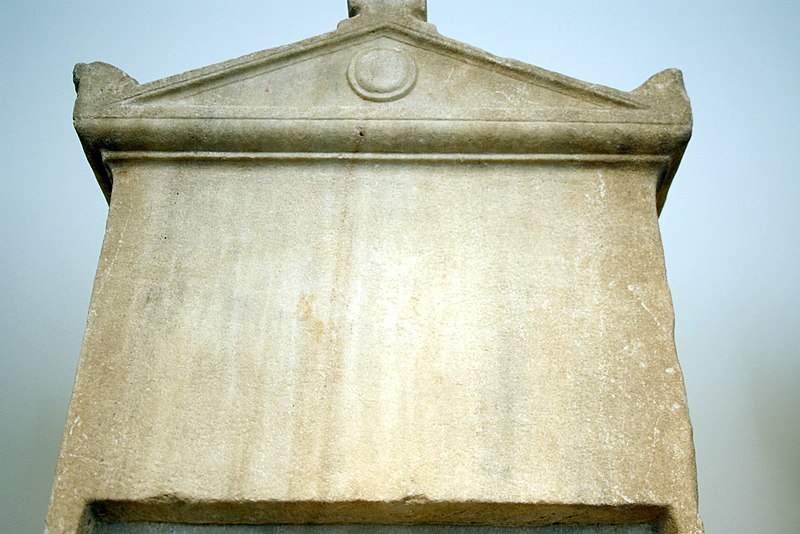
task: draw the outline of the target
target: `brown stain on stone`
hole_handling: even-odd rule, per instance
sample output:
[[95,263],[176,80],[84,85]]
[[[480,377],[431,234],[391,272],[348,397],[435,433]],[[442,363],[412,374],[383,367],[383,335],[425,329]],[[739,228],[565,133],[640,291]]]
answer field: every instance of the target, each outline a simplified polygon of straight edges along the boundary
[[328,472],[331,468],[331,454],[334,449],[337,433],[333,427],[336,420],[334,408],[341,389],[341,363],[342,357],[339,336],[329,322],[322,317],[316,294],[300,293],[293,314],[297,321],[301,334],[298,354],[300,358],[295,409],[298,415],[294,420],[292,432],[295,437],[293,441],[294,455],[298,460],[292,468],[293,475],[289,477],[289,487],[291,492],[315,491],[314,482],[320,482],[309,474],[316,472]]
[[331,339],[324,322],[320,317],[314,308],[316,297],[314,294],[301,294],[298,299],[294,314],[303,327],[304,334],[305,332],[309,340],[321,346]]

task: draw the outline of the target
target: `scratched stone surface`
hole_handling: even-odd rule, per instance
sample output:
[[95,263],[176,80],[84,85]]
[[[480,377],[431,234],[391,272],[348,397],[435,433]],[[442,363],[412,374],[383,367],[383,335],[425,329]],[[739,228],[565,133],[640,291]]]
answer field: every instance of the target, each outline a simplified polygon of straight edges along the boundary
[[594,85],[484,52],[442,36],[427,19],[423,0],[350,0],[348,18],[329,34],[145,84],[102,62],[76,66],[75,126],[110,210],[47,523],[49,534],[87,533],[93,521],[231,524],[330,523],[617,524],[659,521],[666,534],[700,534],[691,428],[673,336],[673,315],[657,218],[691,132],[691,113],[679,71],[660,72],[629,93]]

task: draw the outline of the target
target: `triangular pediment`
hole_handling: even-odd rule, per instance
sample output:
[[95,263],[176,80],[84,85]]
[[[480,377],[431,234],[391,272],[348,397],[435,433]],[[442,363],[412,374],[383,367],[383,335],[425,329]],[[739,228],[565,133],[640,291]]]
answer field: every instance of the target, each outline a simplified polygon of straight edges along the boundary
[[198,116],[291,116],[309,118],[352,116],[411,118],[462,117],[480,118],[490,109],[523,117],[556,109],[559,115],[596,111],[641,111],[649,106],[631,94],[583,82],[516,61],[499,58],[432,32],[424,32],[390,24],[376,27],[334,32],[296,44],[254,54],[144,85],[130,84],[110,104],[112,108],[127,108],[125,115]]
[[610,97],[573,84],[559,83],[480,58],[390,29],[312,48],[284,57],[269,58],[241,72],[222,72],[210,79],[191,80],[165,91],[146,91],[128,102],[188,106],[296,108],[354,107],[376,105],[423,110],[427,108],[566,108],[593,109],[605,107],[638,107],[634,101],[621,96]]
[[[673,170],[691,133],[691,112],[679,71],[667,70],[655,75],[631,93],[591,84],[517,61],[501,58],[440,35],[432,25],[407,18],[398,22],[383,17],[357,16],[342,23],[336,31],[290,45],[256,53],[142,85],[114,66],[101,63],[76,65],[74,79],[78,95],[74,112],[75,125],[105,193],[109,196],[112,182],[104,163],[104,150],[166,153],[289,153],[464,154],[487,153],[524,154],[656,154],[669,156]],[[662,182],[668,183],[671,169]]]

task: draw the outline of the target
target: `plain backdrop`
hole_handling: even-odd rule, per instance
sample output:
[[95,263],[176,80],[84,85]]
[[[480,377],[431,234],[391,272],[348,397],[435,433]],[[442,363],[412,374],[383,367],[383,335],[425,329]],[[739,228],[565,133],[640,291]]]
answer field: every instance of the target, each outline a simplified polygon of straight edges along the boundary
[[[594,83],[630,91],[664,67],[682,68],[695,117],[694,135],[672,187],[661,221],[669,277],[677,316],[676,338],[695,430],[702,516],[709,534],[797,533],[800,529],[800,293],[798,249],[800,178],[795,158],[800,140],[800,2],[622,0],[618,1],[429,0],[429,18],[443,34],[487,50]],[[108,209],[71,125],[73,63],[99,60],[111,63],[145,82],[329,31],[346,15],[346,0],[44,1],[5,0],[0,7],[2,164],[0,175],[0,533],[41,533]]]

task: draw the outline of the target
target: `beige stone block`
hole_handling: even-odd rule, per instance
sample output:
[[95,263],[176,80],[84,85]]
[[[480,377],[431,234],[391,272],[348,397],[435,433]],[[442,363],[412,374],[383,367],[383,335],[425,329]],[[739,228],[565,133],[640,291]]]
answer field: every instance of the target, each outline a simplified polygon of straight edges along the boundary
[[388,2],[408,16],[387,18],[352,0],[353,17],[330,34],[143,85],[104,63],[76,66],[76,127],[111,208],[48,518],[49,533],[91,532],[95,521],[233,524],[400,524],[512,526],[649,523],[665,534],[699,533],[693,447],[684,389],[673,341],[673,311],[665,276],[657,216],[691,131],[691,114],[678,71],[664,71],[630,94],[604,88],[494,56],[443,37],[424,21],[424,2]]

